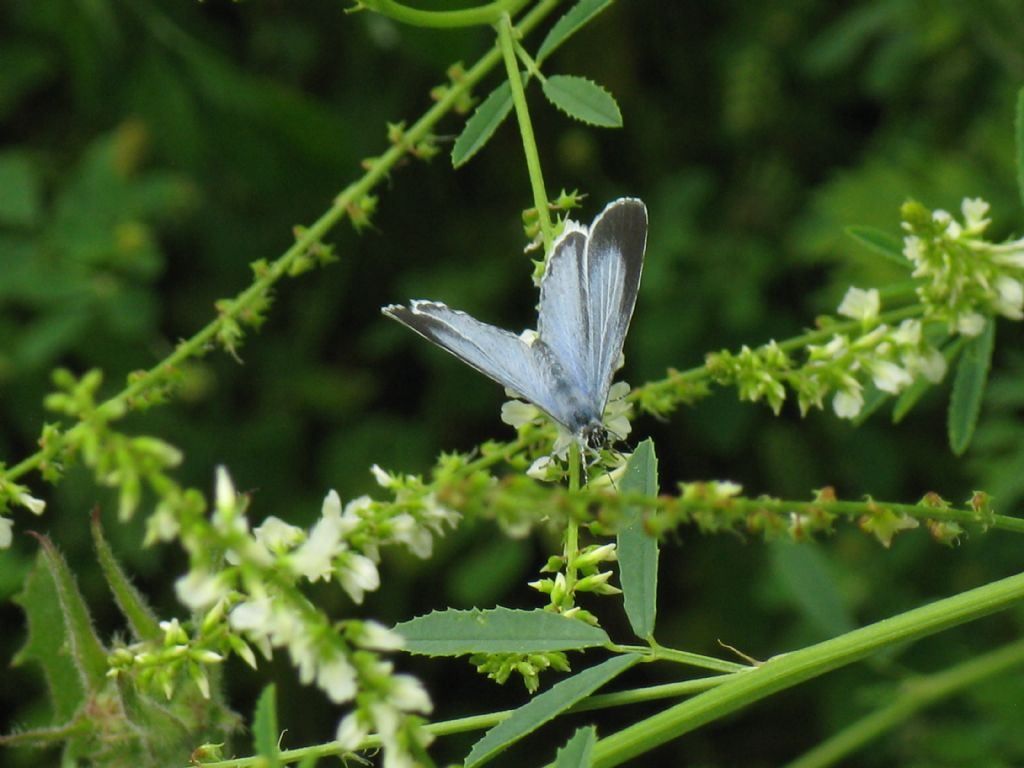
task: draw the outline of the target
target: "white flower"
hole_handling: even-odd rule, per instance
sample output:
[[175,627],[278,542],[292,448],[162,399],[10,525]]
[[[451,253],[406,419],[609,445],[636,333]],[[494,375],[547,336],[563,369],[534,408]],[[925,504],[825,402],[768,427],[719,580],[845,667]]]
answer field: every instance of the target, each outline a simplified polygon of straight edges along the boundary
[[327,580],[333,571],[333,559],[347,548],[342,538],[341,502],[337,493],[331,490],[322,504],[322,517],[313,527],[307,539],[291,555],[292,568],[310,581]]
[[288,551],[300,542],[305,537],[305,532],[300,528],[287,523],[276,516],[268,516],[253,532],[257,541],[269,550],[276,553]]
[[519,400],[511,400],[506,402],[502,405],[501,412],[501,421],[515,428],[522,427],[540,417],[541,413],[540,409],[533,405]]
[[320,665],[316,679],[318,686],[322,688],[334,703],[341,703],[351,700],[357,692],[357,679],[355,670],[343,654],[337,653],[331,660]]
[[363,648],[382,651],[402,650],[406,645],[406,639],[400,634],[373,620],[365,620],[353,638],[353,642]]
[[405,544],[413,553],[422,559],[428,559],[432,553],[433,538],[429,530],[422,526],[409,513],[403,513],[394,517],[389,521],[392,527],[392,538],[397,542]]
[[234,508],[237,502],[237,496],[235,488],[229,474],[224,466],[218,466],[216,470],[215,495],[215,505],[220,510],[230,510]]
[[993,306],[999,313],[1011,319],[1018,320],[1024,318],[1024,287],[1019,280],[1003,275],[996,279],[995,287],[998,297]]
[[390,687],[388,694],[388,701],[399,710],[406,712],[419,712],[427,715],[432,709],[432,703],[429,696],[419,680],[411,675],[403,674],[398,674],[390,677],[389,681]]
[[439,535],[443,535],[445,523],[453,529],[461,519],[461,515],[457,512],[446,507],[437,502],[436,495],[432,492],[423,498],[423,506],[422,514],[425,523],[429,526]]
[[144,546],[147,546],[157,541],[172,541],[180,531],[180,525],[172,510],[168,504],[161,502],[154,513],[147,519]]
[[945,356],[937,349],[933,347],[928,347],[921,353],[912,358],[912,365],[908,364],[908,368],[918,371],[930,382],[937,383],[943,379],[947,370],[947,362]]
[[228,589],[221,579],[219,575],[201,569],[197,569],[190,572],[176,581],[175,586],[176,593],[180,601],[194,611],[201,611],[208,608],[227,595]]
[[884,361],[877,361],[868,365],[875,385],[879,390],[893,394],[898,393],[912,383],[912,377],[906,370],[892,362]]
[[394,487],[397,483],[397,478],[386,471],[376,464],[373,464],[370,470],[379,486],[386,489]]
[[560,465],[550,456],[542,456],[533,462],[526,472],[527,476],[539,481],[550,481],[557,480],[561,475]]
[[[852,419],[859,414],[863,406],[863,397],[860,384],[854,380],[850,379],[850,382],[846,382],[847,388],[838,391],[834,397],[832,403],[835,414],[841,418]],[[849,386],[851,381],[854,386]]]
[[17,497],[17,502],[22,506],[28,509],[35,515],[40,515],[46,510],[46,502],[32,496],[26,492],[20,492]]
[[12,533],[13,521],[9,518],[0,516],[0,549],[6,549],[10,547],[13,538]]
[[922,330],[920,321],[916,319],[907,319],[902,322],[899,327],[892,332],[891,337],[893,343],[899,346],[915,346],[920,343]]
[[380,579],[378,570],[374,562],[366,556],[352,552],[347,552],[342,556],[337,572],[337,577],[343,588],[357,604],[362,604],[365,591],[376,591],[380,585]]
[[996,245],[989,246],[989,250],[992,255],[992,261],[1000,265],[1009,266],[1019,268],[1024,268],[1024,238],[1018,240]]
[[344,751],[355,751],[369,734],[370,729],[359,711],[353,711],[342,719],[337,729],[336,740]]
[[841,315],[856,320],[867,321],[875,319],[878,315],[880,310],[880,297],[877,289],[863,290],[852,286],[846,293],[837,311]]
[[961,204],[961,211],[968,230],[973,234],[980,234],[989,224],[991,220],[984,218],[989,210],[990,206],[988,202],[980,198],[964,198]]
[[924,253],[924,245],[919,237],[911,235],[904,238],[904,243],[903,254],[913,264],[918,265],[923,261]]
[[269,635],[272,631],[273,627],[272,618],[274,613],[270,597],[261,597],[248,600],[237,605],[231,610],[228,618],[230,626],[237,631],[251,633],[258,635]]
[[956,325],[957,331],[964,336],[973,337],[978,336],[984,329],[986,320],[984,316],[978,313],[968,313],[958,315]]

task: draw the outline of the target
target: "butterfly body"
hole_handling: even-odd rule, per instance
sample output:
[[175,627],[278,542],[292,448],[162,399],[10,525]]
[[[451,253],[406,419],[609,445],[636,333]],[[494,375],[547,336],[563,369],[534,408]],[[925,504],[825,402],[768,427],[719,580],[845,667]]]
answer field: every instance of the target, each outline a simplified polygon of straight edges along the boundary
[[543,410],[587,447],[601,447],[609,435],[601,420],[634,307],[642,269],[647,230],[646,208],[638,199],[622,198],[609,204],[588,229],[570,221],[553,246],[542,281],[536,334],[520,336],[480,321],[438,302],[415,300],[408,306],[388,305],[382,311]]

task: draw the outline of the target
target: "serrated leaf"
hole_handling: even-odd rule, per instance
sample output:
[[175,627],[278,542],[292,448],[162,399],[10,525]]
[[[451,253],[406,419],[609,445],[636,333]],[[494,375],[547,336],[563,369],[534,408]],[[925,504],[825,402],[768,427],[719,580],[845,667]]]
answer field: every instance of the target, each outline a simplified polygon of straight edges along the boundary
[[560,682],[513,712],[509,717],[488,731],[473,747],[465,762],[465,768],[480,765],[580,701],[639,661],[642,657],[635,654],[625,654],[611,659]]
[[68,654],[64,652],[65,644],[64,622],[53,577],[45,561],[45,555],[40,550],[22,592],[13,599],[25,611],[28,627],[28,637],[23,647],[19,650],[12,663],[18,665],[34,662],[41,666],[50,696],[55,722],[65,722],[71,719],[84,701],[84,690],[79,673]]
[[849,236],[875,253],[904,268],[908,268],[911,264],[902,253],[903,244],[900,238],[878,229],[866,226],[847,226],[844,231]]
[[562,16],[552,27],[541,44],[534,58],[539,66],[546,58],[571,37],[574,33],[584,26],[611,3],[611,0],[581,0]]
[[280,735],[276,709],[276,687],[271,683],[264,688],[258,699],[253,718],[253,737],[255,753],[262,758],[261,765],[267,768],[277,768],[281,765],[278,741]]
[[[657,607],[657,586],[659,551],[657,539],[644,529],[644,509],[640,507],[627,507],[617,530],[617,549],[620,577],[625,610],[634,633],[641,639],[648,639],[654,632]],[[638,446],[629,460],[619,486],[622,494],[652,497],[658,495],[657,461],[652,440],[647,439]]]
[[951,396],[948,418],[948,430],[951,449],[957,457],[965,452],[971,441],[980,411],[988,376],[994,344],[995,322],[994,318],[989,318],[985,328],[979,336],[970,340],[965,346],[959,362]]
[[1018,187],[1022,204],[1024,204],[1024,87],[1018,93],[1016,108],[1015,125],[1016,161]]
[[596,742],[596,728],[592,726],[586,726],[578,729],[565,745],[558,750],[555,761],[554,768],[590,768],[593,747]]
[[452,163],[454,168],[458,168],[467,162],[488,142],[502,122],[507,118],[513,107],[513,101],[509,84],[506,80],[493,90],[477,107],[466,123],[462,131],[455,142],[452,151]]
[[585,78],[568,75],[555,75],[545,79],[542,84],[542,90],[547,99],[557,108],[579,121],[601,127],[622,127],[622,116],[619,107],[613,96],[604,88]]
[[94,544],[101,567],[108,585],[122,613],[127,620],[134,636],[138,640],[159,640],[162,636],[158,620],[152,610],[139,591],[133,586],[120,566],[104,536],[98,513],[94,513],[91,526]]
[[473,653],[529,653],[603,646],[611,641],[604,631],[581,621],[538,609],[531,611],[501,608],[463,611],[451,609],[433,613],[397,624],[393,629],[406,639],[405,649],[410,653],[435,656],[452,656]]

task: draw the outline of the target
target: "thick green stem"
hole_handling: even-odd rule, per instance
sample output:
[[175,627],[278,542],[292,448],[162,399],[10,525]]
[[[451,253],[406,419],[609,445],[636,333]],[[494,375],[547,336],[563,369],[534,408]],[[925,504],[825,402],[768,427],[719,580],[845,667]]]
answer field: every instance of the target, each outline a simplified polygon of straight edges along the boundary
[[[577,578],[577,569],[575,564],[579,551],[579,524],[574,518],[570,517],[567,522],[564,538],[564,545],[563,552],[566,563],[566,595],[569,600],[574,600],[573,592]],[[570,494],[578,492],[580,488],[581,461],[580,448],[579,444],[574,440],[570,445],[568,453],[569,483]]]
[[885,733],[905,722],[917,712],[982,681],[1024,665],[1024,639],[965,662],[939,673],[906,681],[892,703],[855,722],[791,763],[785,768],[827,768]]
[[497,24],[498,44],[504,59],[525,154],[535,206],[538,214],[545,255],[550,251],[553,240],[553,227],[548,209],[548,199],[543,179],[539,156],[527,105],[522,81],[516,56],[511,19],[506,13]]
[[1024,573],[1004,579],[904,613],[807,648],[773,657],[756,668],[730,678],[721,685],[599,741],[593,752],[593,768],[610,768],[770,695],[859,660],[883,648],[917,639],[1007,608],[1024,600]]

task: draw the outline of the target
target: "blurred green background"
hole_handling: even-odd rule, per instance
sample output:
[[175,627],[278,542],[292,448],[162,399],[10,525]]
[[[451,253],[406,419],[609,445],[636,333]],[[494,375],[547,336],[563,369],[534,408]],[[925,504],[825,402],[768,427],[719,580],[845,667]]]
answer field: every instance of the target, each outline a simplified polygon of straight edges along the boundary
[[[112,393],[130,371],[150,366],[214,316],[213,302],[248,285],[250,261],[277,257],[292,241],[292,226],[311,222],[385,145],[385,122],[416,119],[452,61],[473,62],[491,42],[487,30],[428,31],[405,28],[366,13],[346,16],[343,2],[176,3],[165,0],[49,0],[0,4],[0,458],[10,465],[32,452],[47,414],[40,405],[52,367],[103,368]],[[623,108],[625,130],[601,131],[570,122],[531,90],[531,106],[549,191],[578,188],[590,194],[578,218],[588,220],[616,195],[644,197],[652,219],[645,276],[626,352],[625,379],[635,384],[701,364],[705,352],[794,336],[835,307],[848,284],[878,285],[901,276],[842,233],[847,224],[869,224],[898,234],[898,206],[908,197],[956,211],[963,196],[983,196],[993,204],[994,237],[1021,233],[1012,130],[1014,95],[1024,81],[1024,6],[1010,0],[909,0],[677,3],[618,2],[550,60],[547,72],[583,74],[610,88]],[[331,234],[341,262],[281,285],[267,323],[241,350],[242,363],[216,352],[189,369],[180,402],[131,417],[124,428],[161,436],[186,451],[180,480],[209,489],[216,464],[227,464],[239,488],[253,491],[253,518],[271,514],[308,525],[329,487],[347,499],[374,489],[369,465],[422,473],[438,453],[512,435],[498,417],[501,389],[379,314],[380,305],[413,297],[435,298],[509,329],[532,326],[535,300],[518,216],[531,201],[518,134],[510,121],[468,166],[453,173],[446,155],[398,168],[382,188],[374,227],[357,236],[347,224]],[[974,446],[963,461],[950,457],[943,427],[949,388],[940,386],[897,428],[884,411],[857,429],[827,413],[800,418],[791,404],[779,418],[724,391],[663,423],[639,419],[633,437],[655,437],[665,491],[681,480],[728,477],[749,491],[802,499],[829,483],[843,496],[912,501],[931,490],[960,503],[977,487],[995,494],[997,511],[1013,514],[1024,493],[1024,365],[1019,328],[1000,322],[992,385]],[[1010,534],[975,535],[948,551],[921,532],[900,536],[889,551],[847,525],[829,540],[796,548],[684,531],[666,543],[662,559],[661,643],[719,654],[718,639],[758,658],[791,649],[1019,570],[1021,546]],[[890,697],[907,674],[941,669],[1020,635],[1020,612],[993,617],[808,684],[682,739],[651,756],[651,765],[778,766]],[[100,502],[115,549],[164,615],[181,614],[170,585],[185,563],[175,548],[141,549],[141,523],[116,525],[114,498],[78,469],[58,488],[33,485],[51,504],[41,520],[18,511],[15,546],[0,555],[0,731],[47,720],[45,690],[35,670],[5,667],[22,640],[22,614],[10,603],[36,547],[23,530],[48,532],[71,561],[105,637],[124,632],[92,558],[87,511]],[[358,613],[393,621],[444,606],[539,605],[523,585],[543,562],[552,541],[507,542],[489,525],[471,523],[443,542],[434,561],[387,558],[383,587]],[[863,766],[1007,766],[1024,764],[1024,674],[995,681],[917,717],[850,761]],[[404,663],[434,690],[440,719],[523,702],[525,692],[475,678],[466,662]],[[339,711],[295,685],[283,660],[267,668],[281,683],[286,747],[331,739]],[[231,663],[228,678],[232,702],[247,717],[264,677]],[[550,759],[559,737],[540,736],[504,766]],[[643,716],[643,708],[597,718],[603,734]],[[39,753],[0,752],[0,766],[46,765]],[[339,618],[354,610],[334,589],[317,596]],[[469,737],[439,744],[440,760],[463,755]],[[629,636],[613,600],[604,600],[610,630]],[[439,129],[450,139],[462,128],[453,115]],[[632,681],[666,679],[646,666]]]

